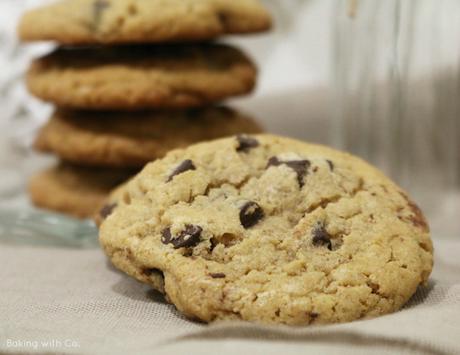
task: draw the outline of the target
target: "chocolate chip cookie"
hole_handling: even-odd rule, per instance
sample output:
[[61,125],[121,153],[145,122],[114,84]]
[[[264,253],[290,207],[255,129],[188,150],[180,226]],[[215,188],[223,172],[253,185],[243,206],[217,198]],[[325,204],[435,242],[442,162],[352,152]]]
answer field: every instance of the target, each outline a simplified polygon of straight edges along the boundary
[[66,44],[89,44],[138,43],[181,41],[192,41],[212,39],[227,34],[240,34],[267,31],[271,26],[271,18],[258,0],[100,0],[65,0],[27,12],[21,20],[18,31],[21,39],[26,41],[51,40]]
[[164,155],[167,151],[201,141],[223,137],[240,133],[257,133],[261,131],[260,127],[254,120],[226,107],[207,107],[209,108],[168,111],[114,112],[71,111],[58,110],[38,134],[35,143],[35,149],[44,152],[53,152],[65,160],[84,165],[93,165],[119,167],[143,167],[146,163]]
[[112,189],[124,182],[133,175],[135,171],[125,170],[86,168],[72,165],[65,163],[64,163],[46,170],[38,174],[31,179],[29,186],[29,193],[32,201],[36,206],[82,218],[92,217],[101,207]]
[[248,94],[252,91],[255,85],[257,71],[255,66],[245,54],[233,47],[217,44],[193,44],[187,45],[65,48],[60,48],[52,53],[34,61],[27,75],[27,82],[30,92],[42,100],[51,102],[62,107],[86,109],[117,109],[126,110],[156,108],[183,108],[201,106],[233,96]]
[[398,310],[428,278],[432,269],[432,246],[427,223],[421,211],[400,188],[373,167],[358,158],[329,148],[271,135],[242,135],[191,146],[187,149],[170,152],[165,158],[149,164],[120,191],[100,229],[100,242],[116,267],[165,293],[166,298],[186,315],[207,322],[225,319],[246,320],[255,322],[300,325],[342,322],[381,315]]

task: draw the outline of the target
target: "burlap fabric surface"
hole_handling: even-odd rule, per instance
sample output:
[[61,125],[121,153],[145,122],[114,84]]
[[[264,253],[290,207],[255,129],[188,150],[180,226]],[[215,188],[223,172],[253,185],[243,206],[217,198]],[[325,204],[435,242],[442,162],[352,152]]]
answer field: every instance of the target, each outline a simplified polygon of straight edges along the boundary
[[180,315],[172,306],[165,303],[160,296],[145,286],[114,270],[99,249],[83,250],[0,245],[0,353],[151,354],[288,354],[292,353],[363,354],[425,353],[430,354],[460,354],[460,241],[442,240],[436,242],[435,268],[427,288],[421,288],[402,311],[379,318],[329,326],[296,328],[286,327],[265,327],[244,323],[222,323],[209,326],[189,321]]

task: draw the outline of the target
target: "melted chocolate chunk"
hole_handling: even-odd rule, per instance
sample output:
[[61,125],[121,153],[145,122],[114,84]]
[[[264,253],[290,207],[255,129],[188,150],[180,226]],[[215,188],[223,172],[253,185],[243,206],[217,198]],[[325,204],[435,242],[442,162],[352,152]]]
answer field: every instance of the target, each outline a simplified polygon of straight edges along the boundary
[[227,276],[223,273],[210,273],[209,275],[213,278],[224,278]]
[[264,212],[263,210],[257,203],[253,202],[248,202],[242,206],[240,211],[239,218],[240,216],[240,221],[244,228],[247,229],[257,224],[260,220],[264,218]]
[[236,150],[239,152],[243,152],[246,153],[251,149],[255,148],[259,146],[259,142],[255,139],[245,135],[238,135],[237,138],[239,145]]
[[162,231],[162,235],[161,240],[163,244],[172,244],[175,249],[186,247],[194,247],[200,242],[202,229],[201,227],[194,225],[186,225],[184,230],[180,232],[177,236],[173,237],[171,234],[170,228],[167,228]]
[[311,320],[312,320],[316,319],[319,315],[318,313],[314,312],[310,312],[309,315]]
[[329,165],[330,171],[334,171],[334,165],[332,161],[330,160],[326,160],[327,164]]
[[171,242],[172,238],[170,228],[167,228],[162,231],[162,233],[161,240],[163,244],[167,244]]
[[266,168],[269,168],[271,166],[281,166],[279,165],[284,164],[276,157],[272,157],[270,158],[269,158]]
[[105,219],[112,214],[113,210],[117,207],[117,203],[112,203],[114,204],[108,204],[106,205],[101,209],[99,213],[102,218]]
[[268,162],[267,167],[285,165],[292,169],[296,172],[299,185],[302,188],[304,185],[304,178],[307,173],[309,168],[311,164],[309,160],[300,160],[284,161],[280,160],[276,157],[271,157]]
[[167,182],[169,182],[176,176],[187,171],[192,170],[196,170],[196,168],[192,161],[190,159],[186,159],[188,160],[185,160],[175,168],[173,172],[170,175],[167,180]]
[[312,233],[313,237],[312,239],[313,245],[318,247],[322,246],[326,246],[329,250],[333,250],[332,249],[331,237],[322,224],[318,224],[313,230]]

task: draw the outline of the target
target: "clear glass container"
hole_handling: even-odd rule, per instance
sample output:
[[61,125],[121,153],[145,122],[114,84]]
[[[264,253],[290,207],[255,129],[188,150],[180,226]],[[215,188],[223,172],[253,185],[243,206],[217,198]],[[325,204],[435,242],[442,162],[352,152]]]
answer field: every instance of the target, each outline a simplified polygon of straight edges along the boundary
[[342,148],[356,154],[377,165],[410,192],[428,215],[434,232],[440,235],[460,235],[460,143],[460,1],[456,0],[367,0],[359,1],[339,0],[336,5],[333,16],[333,65],[335,93],[335,111],[334,138]]

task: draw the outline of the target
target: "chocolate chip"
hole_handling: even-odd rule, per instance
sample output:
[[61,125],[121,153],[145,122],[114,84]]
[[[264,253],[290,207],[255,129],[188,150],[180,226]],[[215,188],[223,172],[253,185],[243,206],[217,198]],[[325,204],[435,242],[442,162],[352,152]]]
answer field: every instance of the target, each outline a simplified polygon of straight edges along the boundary
[[210,273],[209,275],[213,278],[224,278],[227,276],[223,273]]
[[330,171],[334,171],[334,165],[332,161],[330,160],[326,160],[327,164],[329,165]]
[[276,157],[272,157],[268,159],[267,167],[265,168],[269,168],[271,166],[278,166],[282,164],[282,162]]
[[244,204],[241,208],[239,216],[240,217],[240,221],[244,228],[247,229],[257,224],[260,220],[264,218],[264,212],[262,208],[256,203],[251,201]]
[[236,150],[239,152],[247,152],[251,149],[255,148],[259,146],[259,142],[255,139],[251,137],[244,135],[238,135],[237,138],[239,145]]
[[103,12],[110,6],[109,2],[106,0],[97,0],[93,2],[93,29],[96,30],[99,26],[99,24],[101,20]]
[[311,164],[309,160],[300,160],[284,161],[280,160],[276,157],[271,157],[268,162],[267,167],[274,166],[286,165],[287,166],[295,171],[297,175],[297,179],[300,187],[304,187],[304,177],[307,173],[308,169],[309,168]]
[[318,313],[314,312],[310,312],[309,315],[311,320],[312,320],[316,319],[319,315]]
[[177,236],[173,237],[171,234],[170,228],[167,228],[162,231],[162,235],[161,240],[163,244],[172,244],[174,247],[174,249],[185,247],[194,247],[200,242],[202,229],[201,227],[194,225],[186,225],[184,230],[180,232]]
[[170,228],[165,228],[161,233],[161,242],[166,245],[172,243],[174,246],[173,239]]
[[171,242],[172,238],[170,228],[167,228],[162,231],[162,233],[161,240],[163,244],[167,244]]
[[331,236],[329,234],[326,230],[323,224],[319,224],[313,229],[312,233],[313,237],[312,239],[313,245],[318,247],[321,246],[325,246],[330,250],[332,250]]
[[369,288],[371,288],[373,294],[378,294],[379,288],[380,290],[380,285],[369,280],[368,282],[367,280],[367,284]]
[[167,180],[167,182],[169,182],[176,176],[187,171],[192,170],[196,170],[196,168],[192,161],[193,160],[188,159],[186,160],[185,160],[174,169],[174,170],[170,175]]
[[114,204],[108,204],[106,205],[101,209],[99,213],[102,218],[105,219],[112,214],[113,210],[117,207],[117,203],[112,203]]

